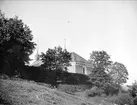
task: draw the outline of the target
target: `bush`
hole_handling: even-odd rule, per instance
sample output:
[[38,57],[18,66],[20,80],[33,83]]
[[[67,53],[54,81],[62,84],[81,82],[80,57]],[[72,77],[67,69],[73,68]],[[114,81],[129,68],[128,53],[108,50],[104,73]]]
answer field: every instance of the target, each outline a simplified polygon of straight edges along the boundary
[[[65,83],[70,84],[84,84],[91,83],[87,80],[89,80],[89,77],[86,75],[75,73],[66,73],[64,76]],[[63,74],[64,74],[64,73],[63,72]]]
[[134,101],[134,105],[137,105],[137,96],[132,100]]
[[114,95],[118,95],[119,91],[119,90],[116,86],[112,85],[108,85],[104,90],[106,95],[108,96],[109,95],[113,96]]
[[66,78],[66,83],[69,84],[78,84],[78,82],[77,78],[73,76],[70,76]]
[[133,105],[133,98],[127,93],[121,93],[117,96],[111,97],[110,101],[113,103],[117,104],[118,105]]
[[136,96],[137,90],[137,89],[132,87],[132,88],[128,90],[132,97],[135,98],[137,95]]
[[137,81],[135,81],[131,86],[130,85],[128,90],[134,99],[137,95]]
[[98,88],[99,87],[93,87],[89,90],[86,90],[86,93],[88,97],[90,97],[99,96],[103,94],[105,92],[103,90]]
[[0,79],[9,79],[10,77],[8,75],[4,74],[0,74]]

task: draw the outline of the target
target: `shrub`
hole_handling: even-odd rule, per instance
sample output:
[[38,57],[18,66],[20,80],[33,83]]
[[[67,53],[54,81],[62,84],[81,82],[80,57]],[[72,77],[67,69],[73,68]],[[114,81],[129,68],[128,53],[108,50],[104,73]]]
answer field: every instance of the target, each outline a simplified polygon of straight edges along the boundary
[[99,87],[92,87],[91,89],[86,91],[87,96],[89,97],[100,96],[102,94],[103,94],[104,91],[103,90],[98,88]]
[[9,76],[5,74],[1,74],[0,77],[0,79],[9,79],[10,77]]
[[63,74],[64,78],[63,76],[64,80],[63,78],[64,82],[64,83],[71,84],[85,84],[89,83],[88,79],[89,81],[89,77],[85,75],[77,73],[71,73],[65,72],[67,73],[64,72]]
[[66,83],[69,84],[78,84],[78,80],[77,79],[75,76],[70,76],[66,78]]
[[36,81],[38,77],[39,73],[40,75],[41,68],[39,67],[29,66],[25,66],[24,70],[27,75],[29,80],[33,80]]
[[127,86],[130,88],[128,90],[134,99],[137,95],[137,81],[135,81],[131,86]]
[[108,85],[104,90],[106,95],[108,96],[109,95],[113,96],[114,95],[118,95],[119,90],[115,85],[111,84],[112,85]]
[[137,96],[132,100],[134,101],[134,105],[137,105]]
[[110,99],[111,102],[116,104],[119,105],[133,105],[133,98],[127,93],[121,93],[117,96],[115,96]]

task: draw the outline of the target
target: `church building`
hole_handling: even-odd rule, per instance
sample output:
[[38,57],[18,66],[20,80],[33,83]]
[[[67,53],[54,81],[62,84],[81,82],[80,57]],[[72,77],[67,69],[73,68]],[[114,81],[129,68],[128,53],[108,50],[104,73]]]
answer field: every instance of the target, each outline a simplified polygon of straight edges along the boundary
[[90,73],[92,69],[92,64],[88,61],[76,53],[74,52],[71,53],[71,59],[72,57],[70,64],[71,62],[71,66],[69,67],[68,68],[68,72],[76,73],[85,74],[86,75],[90,74]]
[[[71,53],[71,59],[72,57],[70,64],[71,62],[71,66],[68,67],[68,72],[74,73],[78,73],[87,75],[90,74],[90,73],[92,69],[92,64],[88,61],[76,53],[74,52]],[[32,66],[36,66],[37,67],[41,65],[42,63],[43,65],[43,63],[39,57],[38,50],[37,53],[35,57],[36,57],[35,60],[31,65]]]

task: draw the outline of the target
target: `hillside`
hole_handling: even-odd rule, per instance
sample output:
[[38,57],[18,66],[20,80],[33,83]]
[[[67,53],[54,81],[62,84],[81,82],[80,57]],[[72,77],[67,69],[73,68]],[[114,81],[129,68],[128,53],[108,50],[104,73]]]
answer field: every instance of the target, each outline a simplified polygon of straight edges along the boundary
[[4,79],[0,79],[0,95],[1,101],[3,101],[0,105],[98,105],[98,104],[92,101],[89,102],[86,98],[77,96],[75,95],[68,94],[57,90],[56,89],[52,89],[47,87],[43,85],[37,84],[36,82],[21,80],[16,80]]

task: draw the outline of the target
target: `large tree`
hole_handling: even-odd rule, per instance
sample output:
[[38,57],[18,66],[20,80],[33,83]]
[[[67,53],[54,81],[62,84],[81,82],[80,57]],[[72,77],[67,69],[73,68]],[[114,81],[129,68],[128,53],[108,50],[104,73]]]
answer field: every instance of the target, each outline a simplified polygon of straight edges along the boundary
[[22,66],[26,63],[28,63],[30,59],[29,60],[29,55],[32,54],[36,44],[33,41],[32,43],[33,36],[30,29],[27,25],[23,23],[23,21],[16,16],[12,18],[6,18],[4,14],[0,10],[0,62],[4,64],[0,67],[2,68],[5,63],[5,68],[7,63],[10,67],[14,69],[13,71],[21,66]]
[[104,89],[110,82],[110,77],[107,73],[107,69],[108,65],[109,65],[113,62],[110,61],[110,56],[104,51],[93,51],[91,55],[90,56],[90,60],[89,60],[93,65],[93,67],[90,76],[89,74],[90,80],[90,82],[95,86],[100,87],[98,88],[102,88]]
[[51,49],[49,48],[46,53],[42,53],[41,56],[42,62],[43,60],[43,65],[42,66],[46,68],[48,70],[56,70],[67,71],[67,67],[70,66],[71,55],[72,54],[67,51],[68,50],[63,50],[60,46],[58,47],[54,47],[54,49]]
[[106,51],[94,51],[90,54],[90,58],[89,61],[92,62],[92,63],[94,67],[95,69],[95,67],[98,68],[102,68],[106,70],[107,70],[108,64],[109,66],[112,62],[111,60],[110,62],[110,57],[107,53]]
[[127,82],[128,78],[128,72],[125,66],[121,63],[116,62],[112,64],[109,66],[109,72],[108,72],[112,79],[112,82],[117,85],[120,86],[118,85],[122,85],[122,84]]
[[52,73],[48,75],[52,76],[51,77],[51,81],[52,79],[51,83],[53,86],[57,86],[58,81],[61,76],[61,75],[63,71],[67,71],[67,67],[70,66],[71,54],[72,53],[70,53],[65,49],[64,51],[60,46],[58,47],[53,48],[55,49],[51,49],[49,48],[46,53],[42,53],[41,56],[40,56],[43,62],[43,64],[41,66],[48,71],[51,71],[48,73]]

